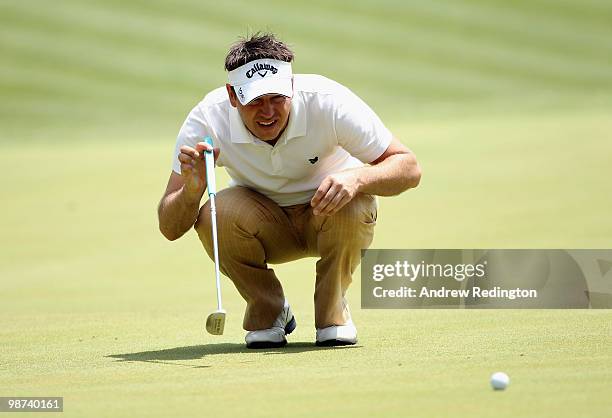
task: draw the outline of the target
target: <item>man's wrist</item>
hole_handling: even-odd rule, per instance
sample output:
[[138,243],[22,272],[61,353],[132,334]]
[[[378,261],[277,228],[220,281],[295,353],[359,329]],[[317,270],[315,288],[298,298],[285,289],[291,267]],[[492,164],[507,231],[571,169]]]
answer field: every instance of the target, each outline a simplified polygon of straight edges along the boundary
[[356,191],[358,193],[365,193],[363,188],[366,188],[367,184],[367,171],[366,171],[369,167],[365,166],[367,167],[362,167],[355,169],[354,173],[355,177]]

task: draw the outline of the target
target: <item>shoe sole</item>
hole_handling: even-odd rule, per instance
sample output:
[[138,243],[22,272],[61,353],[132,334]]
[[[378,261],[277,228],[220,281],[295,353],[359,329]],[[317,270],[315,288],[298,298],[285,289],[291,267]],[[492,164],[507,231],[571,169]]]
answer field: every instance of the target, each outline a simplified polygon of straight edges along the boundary
[[[285,338],[284,340],[279,342],[265,341],[254,342],[247,344],[247,348],[252,349],[278,348],[283,347],[288,344]],[[285,329],[285,334],[288,335],[292,333],[295,329],[297,325],[294,315],[291,320],[286,324]]]
[[358,342],[356,341],[352,342],[350,341],[334,339],[330,339],[332,340],[320,341],[316,341],[316,346],[323,347],[341,346],[354,345]]

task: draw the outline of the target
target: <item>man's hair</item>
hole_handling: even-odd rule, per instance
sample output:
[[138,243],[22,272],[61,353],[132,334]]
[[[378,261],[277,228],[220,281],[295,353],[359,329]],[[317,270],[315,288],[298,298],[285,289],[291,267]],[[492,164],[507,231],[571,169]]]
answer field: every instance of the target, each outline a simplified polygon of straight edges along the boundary
[[274,34],[257,32],[247,39],[246,37],[240,38],[236,43],[232,45],[225,60],[225,70],[230,71],[250,62],[259,59],[274,59],[286,62],[292,62],[294,58],[293,51],[284,43],[276,38]]

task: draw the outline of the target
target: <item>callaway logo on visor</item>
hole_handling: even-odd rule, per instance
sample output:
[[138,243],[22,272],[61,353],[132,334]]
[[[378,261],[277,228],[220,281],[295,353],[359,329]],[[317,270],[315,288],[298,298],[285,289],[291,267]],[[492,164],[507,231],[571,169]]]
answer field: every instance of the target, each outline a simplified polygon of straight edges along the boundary
[[246,73],[246,77],[250,79],[256,73],[262,77],[262,78],[265,77],[268,71],[271,71],[272,74],[276,74],[278,71],[278,69],[272,65],[267,63],[262,64],[258,63],[255,63],[252,68],[247,71]]
[[228,80],[230,85],[234,87],[238,99],[243,105],[251,101],[255,98],[267,94],[279,94],[288,97],[292,97],[293,93],[291,63],[272,59],[260,59],[248,63],[228,72]]

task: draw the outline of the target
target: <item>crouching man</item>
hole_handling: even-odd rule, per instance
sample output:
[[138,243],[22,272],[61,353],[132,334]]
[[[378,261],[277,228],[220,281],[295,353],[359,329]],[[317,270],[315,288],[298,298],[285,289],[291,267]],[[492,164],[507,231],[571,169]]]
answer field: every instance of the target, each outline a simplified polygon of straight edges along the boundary
[[294,330],[296,323],[279,279],[268,265],[288,262],[305,257],[317,256],[314,299],[316,344],[322,346],[356,344],[357,334],[345,296],[362,252],[372,241],[377,214],[376,195],[393,196],[418,185],[422,173],[413,153],[395,138],[369,106],[347,88],[323,76],[292,73],[293,52],[272,34],[257,34],[233,44],[225,60],[229,83],[212,91],[190,112],[178,135],[172,172],[158,209],[160,231],[170,240],[177,239],[194,226],[208,255],[213,257],[209,204],[199,205],[207,187],[203,152],[211,149],[202,139],[211,136],[217,165],[225,168],[232,180],[232,186],[217,193],[217,210],[220,269],[231,280],[247,303],[243,324],[248,348],[278,347],[287,344],[286,335]]

